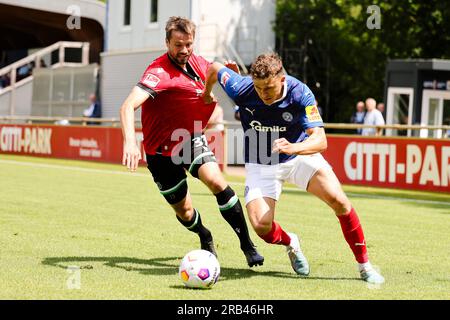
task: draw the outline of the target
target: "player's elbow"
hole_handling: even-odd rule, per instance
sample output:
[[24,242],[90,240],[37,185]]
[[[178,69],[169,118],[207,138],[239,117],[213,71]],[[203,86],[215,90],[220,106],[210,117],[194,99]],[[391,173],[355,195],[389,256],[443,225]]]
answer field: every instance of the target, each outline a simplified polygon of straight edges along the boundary
[[321,142],[320,149],[321,149],[320,152],[322,152],[326,151],[328,146],[326,137],[324,137],[324,140],[323,138]]
[[120,119],[123,120],[127,118],[127,116],[130,112],[134,112],[133,107],[133,106],[125,101],[122,105],[120,109],[119,115],[120,113]]
[[213,62],[208,68],[207,72],[208,78],[213,78],[210,80],[215,80],[215,78],[220,70],[223,66],[223,65],[217,62]]
[[322,131],[319,137],[319,141],[318,146],[319,152],[321,153],[327,150],[328,145],[327,142],[327,138],[324,132]]
[[125,102],[121,105],[119,112],[120,110],[119,114],[120,112],[120,117],[122,118],[126,115],[127,105]]

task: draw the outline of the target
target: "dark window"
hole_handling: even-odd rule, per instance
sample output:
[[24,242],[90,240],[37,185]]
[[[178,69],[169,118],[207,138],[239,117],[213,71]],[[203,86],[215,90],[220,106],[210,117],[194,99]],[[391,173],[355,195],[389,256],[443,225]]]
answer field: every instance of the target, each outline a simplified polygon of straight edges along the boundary
[[130,25],[131,17],[131,0],[124,0],[124,24],[125,26],[129,26]]
[[150,23],[154,23],[158,21],[158,0],[150,0]]

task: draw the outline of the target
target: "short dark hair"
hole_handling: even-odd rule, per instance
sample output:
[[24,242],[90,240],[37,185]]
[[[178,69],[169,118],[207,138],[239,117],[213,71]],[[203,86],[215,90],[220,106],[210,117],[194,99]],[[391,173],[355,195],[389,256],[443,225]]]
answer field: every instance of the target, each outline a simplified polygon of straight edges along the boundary
[[277,76],[283,74],[283,68],[282,61],[279,55],[275,53],[265,53],[267,54],[262,54],[258,56],[251,66],[250,71],[252,78],[257,79],[264,79]]
[[192,35],[193,38],[195,38],[195,33],[196,27],[194,23],[190,20],[186,18],[178,16],[171,16],[167,22],[165,30],[166,32],[166,40],[170,40],[172,31],[178,31],[183,32],[183,33]]

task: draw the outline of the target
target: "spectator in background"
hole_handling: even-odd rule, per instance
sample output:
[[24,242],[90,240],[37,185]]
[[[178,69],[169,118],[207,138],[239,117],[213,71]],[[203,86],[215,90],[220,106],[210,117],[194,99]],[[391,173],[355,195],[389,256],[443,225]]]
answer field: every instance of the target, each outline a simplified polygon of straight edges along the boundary
[[385,104],[383,102],[379,102],[376,107],[377,110],[381,112],[380,113],[382,114],[384,120],[386,119],[385,110]]
[[32,74],[32,70],[34,66],[34,64],[32,63],[28,63],[17,69],[17,78],[16,80],[17,82],[28,77]]
[[[89,97],[89,99],[91,103],[89,107],[83,111],[83,115],[84,117],[95,118],[101,118],[101,106],[97,99],[96,95],[95,94],[91,94]],[[100,124],[97,122],[88,122],[88,124]]]
[[9,74],[6,74],[0,77],[0,89],[5,88],[10,86],[10,78]]
[[[450,126],[450,116],[448,116],[444,119],[443,124],[443,125]],[[444,136],[442,137],[446,138],[450,138],[450,129],[449,129],[445,131],[444,132]]]
[[[356,124],[362,124],[364,123],[364,119],[366,114],[365,109],[365,105],[363,101],[358,101],[356,105],[356,110],[351,117],[350,122]],[[359,128],[356,131],[357,134],[361,134],[363,129]]]
[[42,59],[40,59],[40,68],[47,68],[47,66],[44,60]]
[[379,103],[378,103],[376,107],[383,115],[384,117],[385,109],[385,104],[381,102]]
[[[380,111],[376,109],[376,101],[372,98],[368,98],[365,102],[367,112],[364,118],[364,124],[367,125],[384,125],[385,123],[383,116]],[[365,136],[381,136],[383,132],[383,129],[373,128],[363,128],[362,131],[362,135]]]

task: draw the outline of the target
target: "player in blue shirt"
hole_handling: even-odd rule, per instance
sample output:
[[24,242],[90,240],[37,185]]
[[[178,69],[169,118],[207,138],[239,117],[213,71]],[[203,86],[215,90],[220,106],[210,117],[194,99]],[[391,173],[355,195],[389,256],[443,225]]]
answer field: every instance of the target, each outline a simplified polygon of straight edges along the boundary
[[246,205],[250,221],[256,233],[265,241],[272,244],[280,244],[286,247],[293,269],[298,275],[309,276],[310,270],[308,262],[301,250],[297,234],[285,232],[274,219],[276,202],[279,198],[282,190],[282,184],[286,181],[296,184],[300,189],[306,190],[321,199],[331,207],[338,218],[345,238],[357,260],[361,278],[369,283],[380,284],[384,282],[384,278],[375,270],[369,262],[364,234],[358,216],[344,192],[333,170],[321,154],[328,146],[322,120],[316,105],[314,95],[306,85],[295,78],[284,74],[281,60],[277,54],[263,54],[258,57],[252,65],[249,78],[240,75],[236,64],[227,61],[228,68],[216,62],[209,67],[203,99],[208,103],[213,102],[212,87],[217,81],[239,108],[241,122],[245,132],[245,154],[246,180],[245,195]]

